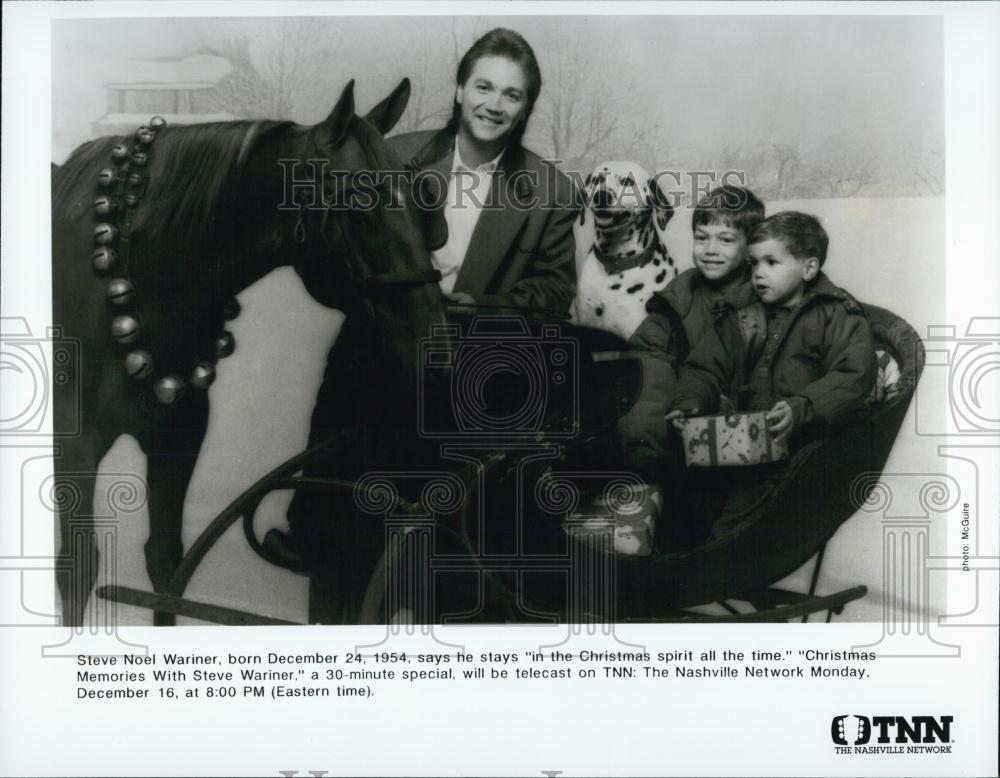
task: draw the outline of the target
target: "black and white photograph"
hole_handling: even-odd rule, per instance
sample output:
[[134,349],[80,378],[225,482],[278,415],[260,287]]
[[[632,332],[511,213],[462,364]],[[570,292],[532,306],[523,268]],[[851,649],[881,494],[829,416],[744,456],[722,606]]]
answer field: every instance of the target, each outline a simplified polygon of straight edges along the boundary
[[[2,548],[2,669],[32,713],[15,726],[15,704],[0,707],[4,731],[20,733],[53,704],[80,721],[110,716],[127,745],[116,760],[14,749],[0,764],[10,774],[635,774],[996,775],[998,489],[997,253],[989,239],[998,199],[996,7],[961,4],[622,4],[287,4],[4,4]],[[197,731],[233,712],[220,736],[239,755],[198,761]],[[138,761],[175,718],[184,747],[158,765]],[[788,734],[786,762],[766,743],[764,719]],[[233,739],[240,721],[272,731],[249,745]],[[525,711],[551,707],[551,733],[541,734]],[[444,726],[457,741],[412,758]],[[73,750],[88,741],[60,715],[58,727]],[[347,727],[325,743],[308,717]],[[521,745],[504,752],[489,729]],[[135,717],[161,722],[146,734]]]

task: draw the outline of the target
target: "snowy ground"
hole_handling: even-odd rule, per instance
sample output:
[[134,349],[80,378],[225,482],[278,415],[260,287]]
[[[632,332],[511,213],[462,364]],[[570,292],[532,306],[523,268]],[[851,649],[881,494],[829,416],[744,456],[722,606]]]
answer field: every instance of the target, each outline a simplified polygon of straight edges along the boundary
[[[250,484],[280,462],[304,448],[308,433],[308,420],[328,348],[339,327],[341,315],[322,308],[307,296],[294,272],[285,267],[242,293],[243,315],[231,325],[238,345],[235,355],[220,364],[219,377],[210,391],[213,409],[207,440],[190,488],[185,509],[185,541],[188,545],[215,515]],[[943,200],[932,198],[818,200],[775,204],[769,212],[796,208],[820,215],[832,239],[826,269],[833,280],[863,300],[894,310],[924,335],[928,325],[943,323],[943,292],[945,280]],[[249,549],[236,526],[216,546],[191,583],[186,596],[282,618],[304,620],[306,611],[306,580],[263,563]],[[882,527],[877,517],[860,513],[840,529],[829,546],[819,589],[822,594],[862,583],[870,590],[866,599],[851,605],[841,619],[881,621],[883,601]],[[124,584],[148,589],[141,549],[148,527],[145,509],[122,516],[119,580]],[[937,466],[937,441],[916,436],[912,408],[886,469],[891,472],[920,472]],[[142,458],[133,440],[122,438],[103,463],[105,471],[145,473]],[[259,535],[269,526],[284,526],[284,513],[290,494],[271,496],[258,515]],[[689,212],[681,211],[671,226],[672,251],[677,258],[690,258]],[[149,612],[123,607],[118,615],[123,623],[149,623]],[[931,590],[931,613],[939,612],[944,596],[940,586]],[[931,547],[943,542],[943,526],[932,526]],[[794,584],[804,586],[808,580],[808,565],[793,576]],[[920,391],[941,391],[927,375]]]

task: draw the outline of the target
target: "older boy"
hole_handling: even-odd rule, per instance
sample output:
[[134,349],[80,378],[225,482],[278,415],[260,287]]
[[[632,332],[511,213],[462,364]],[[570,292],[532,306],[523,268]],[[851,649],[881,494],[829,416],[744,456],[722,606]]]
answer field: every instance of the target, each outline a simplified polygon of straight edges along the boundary
[[[710,332],[719,331],[725,339],[740,338],[736,312],[757,301],[749,278],[747,259],[748,237],[764,218],[765,206],[749,189],[726,184],[715,189],[699,201],[692,215],[694,267],[681,274],[647,303],[648,315],[628,341],[643,364],[643,385],[635,405],[619,420],[616,431],[623,465],[644,481],[633,496],[642,507],[636,514],[612,516],[615,526],[614,549],[625,556],[650,554],[649,536],[662,508],[671,513],[692,511],[690,496],[670,487],[678,480],[676,464],[668,448],[667,427],[663,420],[676,386],[678,368],[689,350]],[[688,529],[675,523],[670,525],[671,538],[664,546],[690,545],[695,539],[686,536]],[[643,517],[643,523],[632,532],[636,515]],[[700,493],[698,486],[689,480],[685,485]],[[588,509],[606,513],[599,504]],[[660,487],[667,486],[666,500]]]
[[748,237],[764,218],[765,206],[749,189],[727,185],[715,189],[699,202],[692,215],[694,267],[681,274],[647,303],[648,315],[630,339],[630,344],[639,354],[643,364],[643,386],[637,403],[618,423],[618,432],[625,465],[652,484],[662,480],[667,431],[663,417],[672,399],[677,377],[677,369],[688,353],[709,331],[722,330],[724,338],[740,337],[735,312],[755,302],[747,261]]

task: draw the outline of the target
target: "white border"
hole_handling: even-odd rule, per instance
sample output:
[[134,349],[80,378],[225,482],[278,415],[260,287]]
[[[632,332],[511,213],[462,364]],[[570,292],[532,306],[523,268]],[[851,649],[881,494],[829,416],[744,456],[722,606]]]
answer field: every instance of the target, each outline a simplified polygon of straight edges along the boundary
[[[571,774],[773,774],[996,775],[996,630],[954,630],[947,637],[962,644],[963,659],[937,663],[909,659],[885,668],[877,683],[750,687],[741,695],[712,682],[698,686],[574,687],[549,690],[541,685],[476,688],[446,696],[424,686],[419,694],[395,690],[368,707],[319,704],[213,707],[186,704],[82,706],[62,700],[69,681],[38,656],[43,631],[0,629],[0,741],[0,774],[277,774],[279,768],[365,774],[538,774],[549,769]],[[948,319],[961,325],[971,315],[996,313],[1000,278],[1000,249],[993,235],[1000,206],[1000,82],[1000,14],[996,5],[947,3],[731,3],[621,4],[451,3],[162,3],[137,5],[129,3],[6,4],[3,10],[2,310],[26,314],[38,332],[49,323],[48,173],[50,112],[49,24],[51,19],[138,16],[205,16],[454,14],[519,15],[578,13],[593,15],[669,14],[678,15],[941,15],[945,17]],[[862,711],[955,713],[963,723],[956,755],[951,760],[845,760],[831,755],[824,727],[834,713]],[[370,629],[236,630],[190,628],[170,632],[127,629],[128,640],[153,643],[157,650],[264,651],[292,643],[297,651],[326,650],[372,639]],[[655,650],[682,641],[686,646],[847,646],[871,641],[881,625],[837,625],[822,627],[699,628],[697,633],[638,627],[624,632]],[[460,639],[483,650],[522,646],[523,628],[463,630]]]

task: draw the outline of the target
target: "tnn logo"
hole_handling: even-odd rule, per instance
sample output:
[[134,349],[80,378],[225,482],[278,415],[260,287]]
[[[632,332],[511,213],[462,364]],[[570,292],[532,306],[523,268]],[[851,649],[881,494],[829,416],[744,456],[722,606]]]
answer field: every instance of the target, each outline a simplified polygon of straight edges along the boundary
[[844,715],[833,718],[831,725],[831,737],[836,745],[863,745],[870,742],[873,732],[877,733],[877,743],[923,743],[950,742],[950,728],[954,716],[916,716],[912,717],[892,716],[876,716],[871,718],[859,715],[850,716]]

